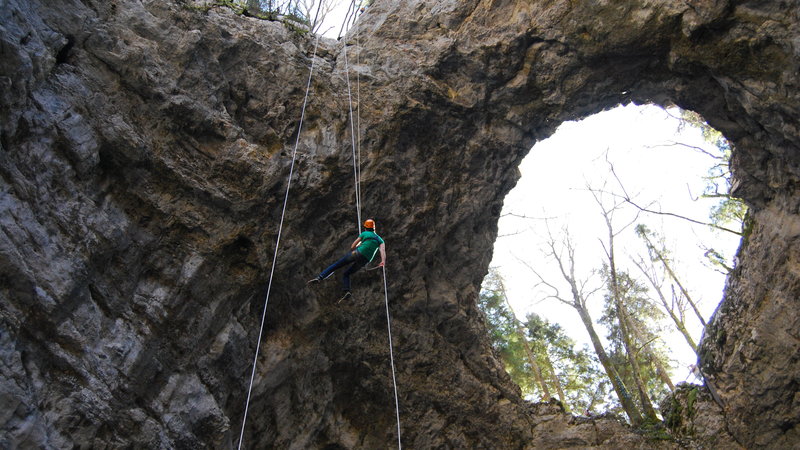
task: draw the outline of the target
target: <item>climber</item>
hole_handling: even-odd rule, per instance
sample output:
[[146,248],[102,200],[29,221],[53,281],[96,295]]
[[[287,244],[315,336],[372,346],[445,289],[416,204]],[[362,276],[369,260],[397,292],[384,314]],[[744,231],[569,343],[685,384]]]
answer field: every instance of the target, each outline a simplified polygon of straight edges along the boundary
[[341,258],[332,264],[318,275],[307,282],[308,285],[313,285],[331,276],[335,270],[350,264],[350,266],[344,273],[342,278],[344,294],[338,301],[342,301],[351,297],[350,284],[350,276],[373,260],[376,253],[380,250],[381,262],[377,267],[384,267],[386,261],[385,244],[382,238],[375,233],[375,221],[372,219],[367,219],[364,223],[365,231],[361,233],[351,245],[351,250]]

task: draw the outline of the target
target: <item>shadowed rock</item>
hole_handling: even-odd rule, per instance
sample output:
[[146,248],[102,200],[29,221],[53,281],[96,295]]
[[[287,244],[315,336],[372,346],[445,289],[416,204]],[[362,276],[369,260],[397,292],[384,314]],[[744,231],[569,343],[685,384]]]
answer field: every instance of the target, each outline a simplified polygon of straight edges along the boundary
[[[395,443],[395,417],[380,272],[358,273],[352,303],[333,305],[339,287],[333,279],[312,291],[304,281],[345,250],[357,231],[344,64],[345,42],[352,76],[359,73],[362,214],[376,219],[389,253],[387,270],[404,446],[411,448],[673,447],[633,432],[613,418],[581,419],[564,414],[556,405],[525,403],[491,350],[475,298],[489,262],[503,198],[519,177],[517,166],[534,142],[548,137],[558,125],[626,102],[673,104],[699,112],[734,144],[735,192],[750,204],[754,222],[740,250],[738,265],[702,343],[701,366],[719,396],[728,431],[742,446],[787,448],[798,442],[798,248],[798,59],[798,9],[793,3],[778,1],[401,1],[377,0],[346,39],[320,41],[268,308],[244,442],[251,448],[382,448]],[[198,8],[193,2],[6,1],[0,12],[0,384],[2,445],[13,447],[69,447],[226,448],[236,445],[314,41],[278,23],[237,16],[224,7]]]

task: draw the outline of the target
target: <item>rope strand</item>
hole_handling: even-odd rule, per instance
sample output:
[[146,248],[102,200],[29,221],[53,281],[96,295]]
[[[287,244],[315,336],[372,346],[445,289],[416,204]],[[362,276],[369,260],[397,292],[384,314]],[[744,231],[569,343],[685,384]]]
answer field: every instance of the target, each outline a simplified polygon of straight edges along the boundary
[[353,162],[354,183],[356,203],[357,225],[358,233],[361,234],[361,216],[360,193],[360,183],[357,164],[355,131],[354,127],[352,99],[347,52],[347,43],[345,38],[344,47],[344,58],[349,110],[350,127]]
[[243,441],[243,437],[251,398],[253,384],[257,366],[257,361],[265,322],[267,307],[271,290],[277,258],[288,199],[295,163],[297,151],[308,99],[314,67],[314,62],[319,41],[320,35],[318,35],[315,44],[311,60],[311,65],[301,112],[296,141],[294,146],[284,201],[280,219],[271,269],[269,279],[267,292],[265,298],[260,327],[250,380],[239,440],[238,449],[241,450]]
[[[314,69],[314,60],[316,56],[320,35],[317,35],[311,60],[311,64],[295,143],[292,153],[292,157],[285,195],[278,229],[266,296],[265,297],[257,343],[252,368],[240,434],[237,448],[241,450],[252,393],[258,358],[265,323],[267,308],[272,286],[282,232],[299,142],[305,115]],[[356,131],[353,127],[357,126],[360,134],[360,86],[357,86],[358,116],[358,125],[354,125],[352,100],[347,53],[347,45],[345,41],[344,50],[344,55],[351,129],[351,140],[353,156],[356,205],[359,234],[361,230],[361,217],[360,162],[361,152],[359,139],[358,146],[358,154],[356,154]],[[393,348],[390,316],[388,302],[388,292],[385,267],[383,267],[383,276],[389,348],[394,393],[397,428],[398,449],[402,449],[401,444],[401,433],[397,387],[393,354]],[[357,64],[359,63],[360,49],[357,54]],[[360,84],[360,74],[357,74],[357,83]],[[355,7],[355,0],[350,5],[351,9]],[[358,35],[356,38],[358,47]]]
[[393,348],[391,326],[388,299],[388,293],[386,275],[386,270],[384,265],[383,270],[383,275],[385,299],[386,313],[390,357],[392,373],[392,378],[394,390],[394,395],[396,412],[398,449],[402,450],[401,441],[401,431],[400,424],[399,405],[397,387],[393,354]]
[[[361,155],[360,138],[358,141],[358,153],[356,156],[356,134],[354,130],[353,111],[347,54],[347,44],[345,39],[344,51],[345,65],[349,107],[353,156],[356,206],[358,219],[358,229],[360,234],[361,228],[361,190],[360,185]],[[383,274],[385,301],[387,323],[388,339],[394,394],[397,429],[397,439],[398,449],[402,450],[401,439],[401,432],[398,395],[397,390],[396,373],[393,355],[393,347],[390,316],[388,301],[388,291],[385,266],[383,269]],[[358,114],[357,118],[358,122],[356,126],[360,137],[360,72],[357,72],[357,108]],[[356,31],[357,64],[360,64],[360,49],[358,31],[358,21],[355,21]],[[355,5],[355,0],[352,1],[351,7]]]
[[[363,198],[361,194],[360,179],[361,181],[361,150],[360,127],[360,71],[356,71],[356,134],[359,138],[357,140],[358,166],[357,177],[358,181],[357,188],[358,196],[363,208]],[[360,51],[359,28],[359,24],[356,18],[355,24],[356,50],[356,66],[360,66]]]

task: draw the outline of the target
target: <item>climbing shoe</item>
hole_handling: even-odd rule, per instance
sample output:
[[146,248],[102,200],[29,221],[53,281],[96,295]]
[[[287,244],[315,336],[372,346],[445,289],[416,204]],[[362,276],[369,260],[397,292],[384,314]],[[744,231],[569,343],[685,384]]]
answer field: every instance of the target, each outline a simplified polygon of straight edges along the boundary
[[345,291],[342,297],[338,299],[336,303],[338,304],[345,300],[351,299],[352,295],[350,291]]

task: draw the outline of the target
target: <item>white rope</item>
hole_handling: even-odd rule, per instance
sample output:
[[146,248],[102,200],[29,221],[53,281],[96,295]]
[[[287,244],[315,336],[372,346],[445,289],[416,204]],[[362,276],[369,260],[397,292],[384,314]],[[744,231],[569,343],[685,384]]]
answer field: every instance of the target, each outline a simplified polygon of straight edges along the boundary
[[394,390],[394,395],[396,412],[397,426],[397,431],[398,449],[402,450],[401,441],[401,430],[400,425],[399,404],[397,391],[397,387],[394,362],[393,357],[393,348],[390,317],[388,302],[388,293],[386,277],[386,270],[384,265],[383,270],[383,275],[387,323],[390,357],[392,372],[392,378]]
[[360,192],[360,183],[358,171],[358,164],[356,152],[356,142],[354,126],[351,88],[349,74],[349,70],[347,54],[347,43],[345,38],[344,47],[344,58],[346,79],[348,99],[349,109],[349,114],[351,133],[351,138],[353,162],[354,180],[356,205],[357,219],[357,228],[360,235],[361,232],[361,215]]
[[261,340],[263,333],[268,302],[270,294],[277,258],[288,199],[300,136],[305,115],[306,108],[314,67],[314,61],[320,36],[318,34],[315,44],[311,60],[310,70],[303,102],[296,140],[292,154],[292,158],[285,196],[276,241],[273,259],[266,296],[265,298],[260,327],[250,380],[247,397],[239,440],[238,449],[241,450],[243,441],[243,437],[252,391],[253,384],[257,366],[257,362]]
[[[363,198],[361,195],[360,179],[361,181],[361,161],[360,116],[360,70],[356,70],[356,77],[356,135],[359,137],[356,142],[357,143],[358,163],[357,180],[358,178],[357,189],[358,197],[363,207]],[[360,68],[360,51],[359,28],[359,23],[357,18],[355,23],[356,45],[356,66]]]
[[[351,136],[353,156],[355,189],[356,195],[356,205],[358,220],[358,229],[360,234],[361,228],[361,201],[360,178],[361,155],[360,146],[360,138],[358,141],[358,155],[356,155],[356,134],[354,128],[352,99],[349,74],[349,69],[347,55],[347,44],[345,39],[344,52],[344,56],[351,128]],[[388,299],[388,292],[386,274],[386,270],[383,266],[383,274],[385,301],[387,324],[389,349],[394,393],[395,407],[397,427],[397,439],[398,449],[402,450],[401,439],[401,432],[398,395],[397,390],[396,373],[393,355],[393,347]],[[360,72],[357,72],[357,80],[358,124],[357,126],[360,137]],[[358,23],[356,20],[356,32],[357,64],[359,64],[360,52],[358,36]],[[355,0],[350,4],[355,6]]]

